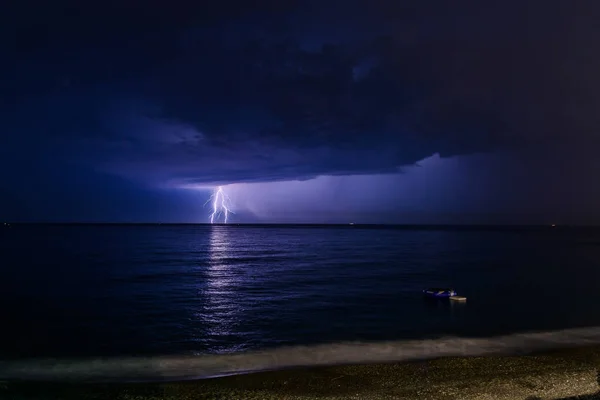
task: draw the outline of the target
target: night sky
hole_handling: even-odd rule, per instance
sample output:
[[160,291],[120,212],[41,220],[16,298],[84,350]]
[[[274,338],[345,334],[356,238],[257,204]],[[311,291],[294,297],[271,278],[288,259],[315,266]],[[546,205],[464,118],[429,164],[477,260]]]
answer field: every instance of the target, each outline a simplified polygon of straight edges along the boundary
[[0,9],[0,219],[9,221],[124,222],[207,222],[211,204],[204,205],[214,188],[221,184],[231,199],[231,222],[376,223],[435,223],[600,224],[600,4],[597,0],[331,1],[129,1],[20,1],[4,2]]

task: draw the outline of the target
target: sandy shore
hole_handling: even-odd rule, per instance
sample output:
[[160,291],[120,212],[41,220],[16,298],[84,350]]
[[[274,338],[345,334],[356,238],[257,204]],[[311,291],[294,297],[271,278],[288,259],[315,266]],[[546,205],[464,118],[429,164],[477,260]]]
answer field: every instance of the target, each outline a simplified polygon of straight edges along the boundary
[[596,346],[519,356],[455,357],[412,363],[362,365],[293,369],[184,382],[131,384],[55,384],[0,382],[0,399],[120,399],[124,400],[175,399],[346,399],[508,399],[600,399],[600,347]]

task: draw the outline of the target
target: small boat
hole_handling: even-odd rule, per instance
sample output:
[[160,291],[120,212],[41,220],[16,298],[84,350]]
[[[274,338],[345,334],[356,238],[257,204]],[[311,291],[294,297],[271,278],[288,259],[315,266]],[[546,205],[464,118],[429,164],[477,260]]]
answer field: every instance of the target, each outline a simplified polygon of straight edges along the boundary
[[434,298],[449,298],[454,296],[458,296],[455,290],[450,288],[429,288],[423,290],[423,293],[425,297]]

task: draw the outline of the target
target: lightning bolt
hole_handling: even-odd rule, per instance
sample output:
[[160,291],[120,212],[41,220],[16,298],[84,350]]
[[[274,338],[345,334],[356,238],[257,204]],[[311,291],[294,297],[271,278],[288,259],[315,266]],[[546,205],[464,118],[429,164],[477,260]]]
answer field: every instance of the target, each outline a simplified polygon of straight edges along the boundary
[[205,205],[212,200],[212,211],[210,215],[210,223],[213,224],[222,214],[223,216],[224,223],[227,223],[229,214],[235,214],[231,211],[231,207],[227,205],[231,200],[223,190],[222,186],[218,186],[215,190]]

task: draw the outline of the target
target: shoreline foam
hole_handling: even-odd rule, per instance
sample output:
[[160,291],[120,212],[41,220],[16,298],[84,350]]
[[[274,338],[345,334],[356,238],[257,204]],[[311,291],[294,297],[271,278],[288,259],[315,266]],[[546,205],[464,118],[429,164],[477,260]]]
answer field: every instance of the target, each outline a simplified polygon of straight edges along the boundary
[[103,358],[79,360],[41,359],[13,361],[0,361],[0,380],[100,382],[140,382],[192,380],[265,371],[307,367],[370,364],[397,363],[453,357],[477,357],[495,355],[519,355],[548,350],[600,345],[600,327],[591,327],[545,332],[524,333],[486,338],[449,337],[436,339],[384,342],[378,343],[342,343],[311,346],[296,346],[244,353],[215,355],[112,358]]
[[309,367],[182,382],[126,383],[102,383],[90,384],[59,382],[0,382],[0,398],[19,400],[58,398],[67,400],[106,399],[166,400],[197,399],[258,399],[265,400],[286,399],[290,400],[321,399],[339,400],[344,399],[409,399],[512,400],[519,399],[588,400],[600,398],[600,383],[598,373],[600,366],[600,346],[587,346],[518,356],[451,357],[419,362],[412,362],[326,367]]

